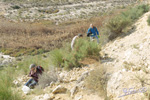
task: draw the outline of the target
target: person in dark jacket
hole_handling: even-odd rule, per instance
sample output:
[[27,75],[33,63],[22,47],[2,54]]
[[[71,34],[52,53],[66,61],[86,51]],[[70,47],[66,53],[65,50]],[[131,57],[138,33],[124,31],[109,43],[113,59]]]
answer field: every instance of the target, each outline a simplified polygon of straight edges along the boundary
[[87,36],[90,37],[91,41],[95,38],[97,39],[97,43],[99,43],[99,33],[96,27],[92,24],[90,24],[90,28],[88,29]]
[[31,64],[29,67],[30,70],[29,77],[33,77],[32,78],[28,80],[28,81],[25,85],[29,87],[30,88],[34,88],[34,86],[38,84],[38,79],[40,74],[41,75],[44,70],[41,66],[36,66],[35,64]]

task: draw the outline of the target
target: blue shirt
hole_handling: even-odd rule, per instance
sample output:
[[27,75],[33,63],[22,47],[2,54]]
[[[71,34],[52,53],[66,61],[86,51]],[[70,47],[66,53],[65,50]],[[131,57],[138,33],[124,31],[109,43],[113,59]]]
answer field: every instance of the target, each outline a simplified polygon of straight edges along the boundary
[[93,37],[97,35],[99,35],[99,33],[96,27],[92,27],[94,28],[89,28],[87,33],[91,32],[92,33],[91,37]]

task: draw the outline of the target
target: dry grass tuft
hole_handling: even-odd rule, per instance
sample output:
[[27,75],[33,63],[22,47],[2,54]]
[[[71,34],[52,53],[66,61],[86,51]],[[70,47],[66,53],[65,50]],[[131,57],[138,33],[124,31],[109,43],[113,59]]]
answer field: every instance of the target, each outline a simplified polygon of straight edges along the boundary
[[48,72],[44,72],[39,78],[39,83],[38,81],[39,85],[40,88],[45,88],[45,87],[50,85],[51,82],[55,82],[58,81],[58,77],[59,79],[58,75],[59,76],[57,72],[55,71],[57,70],[52,69]]
[[106,69],[103,67],[99,67],[101,68],[98,68],[94,70],[90,73],[89,77],[87,77],[85,84],[87,89],[91,90],[91,92],[98,93],[99,95],[105,97],[103,98],[107,98],[107,84],[108,78],[106,73]]

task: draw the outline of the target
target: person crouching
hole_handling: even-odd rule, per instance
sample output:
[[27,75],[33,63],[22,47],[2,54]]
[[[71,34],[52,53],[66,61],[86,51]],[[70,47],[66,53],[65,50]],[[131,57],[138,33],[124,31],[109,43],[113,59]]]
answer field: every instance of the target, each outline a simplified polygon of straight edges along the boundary
[[33,77],[30,79],[29,79],[25,85],[29,87],[31,89],[32,89],[36,86],[35,85],[39,84],[38,83],[39,74],[40,75],[43,73],[44,69],[40,66],[36,66],[35,64],[31,64],[29,67],[30,71],[29,73],[29,77]]

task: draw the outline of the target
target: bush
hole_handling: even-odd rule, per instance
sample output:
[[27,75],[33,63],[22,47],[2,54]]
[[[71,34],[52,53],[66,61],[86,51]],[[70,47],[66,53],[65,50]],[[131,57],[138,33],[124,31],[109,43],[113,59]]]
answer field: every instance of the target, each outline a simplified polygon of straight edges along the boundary
[[51,56],[52,64],[56,66],[60,66],[63,62],[63,51],[58,49],[54,49],[56,50],[51,51]]
[[15,91],[14,91],[10,88],[13,86],[12,83],[14,74],[13,73],[14,69],[12,68],[8,68],[6,69],[2,69],[4,70],[0,71],[0,100],[25,100],[19,95],[21,94],[19,94]]
[[20,6],[16,5],[11,7],[14,9],[20,9]]
[[128,18],[120,16],[118,16],[110,20],[108,26],[107,26],[111,31],[113,33],[117,34],[117,35],[121,33],[122,33],[123,29],[127,27],[129,24],[131,20]]
[[138,9],[142,9],[143,11],[143,13],[145,13],[149,11],[149,5],[147,4],[141,4],[143,5],[139,5],[138,8]]
[[45,88],[45,87],[50,85],[51,82],[56,82],[58,79],[58,73],[53,69],[52,69],[48,72],[44,72],[39,78],[39,83],[38,81],[39,85],[40,88]]
[[130,8],[127,10],[123,12],[115,17],[111,19],[110,20],[107,25],[107,27],[111,32],[111,34],[109,38],[111,40],[115,38],[121,34],[122,32],[123,34],[123,30],[127,28],[126,27],[130,26],[133,22],[145,13],[149,11],[149,5],[146,5],[142,4],[144,5],[139,5],[132,8]]
[[57,49],[51,52],[52,54],[51,61],[53,62],[54,66],[59,67],[64,67],[66,69],[71,69],[75,67],[79,67],[82,65],[78,62],[80,61],[86,57],[94,56],[98,57],[96,56],[99,56],[100,48],[96,42],[91,42],[87,39],[84,38],[80,39],[77,40],[75,45],[74,46],[74,50],[71,51],[69,48],[70,48],[70,45],[68,45],[59,50]]
[[148,21],[148,25],[150,25],[150,14],[148,17],[147,23]]
[[98,94],[101,96],[104,96],[105,99],[107,96],[107,84],[108,78],[106,74],[106,69],[103,68],[105,67],[101,67],[99,68],[98,68],[90,72],[90,75],[86,78],[85,83],[86,88],[90,90],[92,90],[90,91]]

